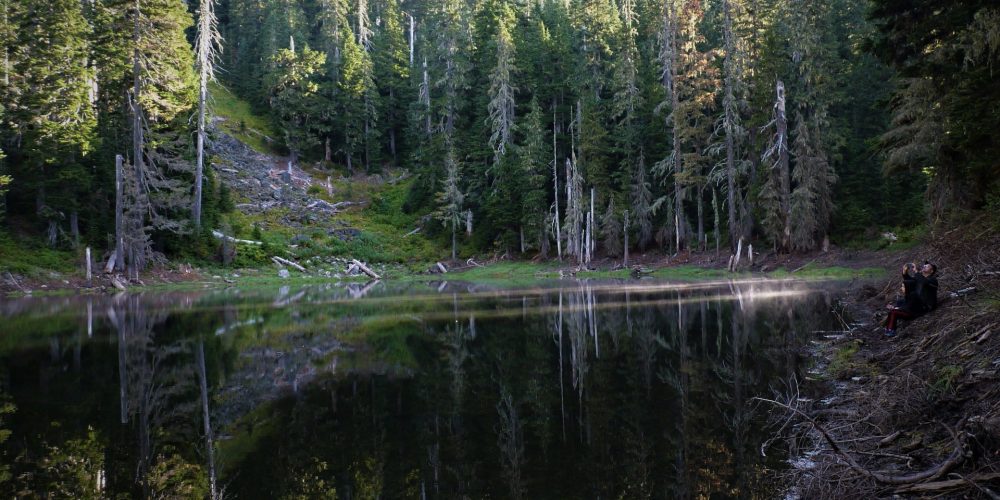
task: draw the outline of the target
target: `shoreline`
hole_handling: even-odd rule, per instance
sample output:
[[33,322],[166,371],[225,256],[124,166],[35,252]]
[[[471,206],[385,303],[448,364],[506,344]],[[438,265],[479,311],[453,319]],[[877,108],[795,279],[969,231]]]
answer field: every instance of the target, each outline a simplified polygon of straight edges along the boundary
[[[875,279],[883,276],[885,271],[876,265],[881,252],[870,252],[861,259],[845,259],[842,252],[795,256],[765,256],[752,266],[745,266],[734,272],[728,271],[715,252],[700,252],[673,256],[638,256],[627,269],[618,260],[600,259],[585,267],[559,260],[486,260],[483,264],[463,265],[461,269],[441,273],[436,262],[402,264],[398,263],[376,263],[371,265],[384,281],[410,281],[447,279],[477,282],[521,283],[552,279],[636,279],[641,277],[684,280],[739,278],[754,276],[778,279],[796,278],[807,279]],[[143,274],[138,282],[130,283],[118,274],[93,273],[89,284],[82,272],[62,273],[50,270],[36,272],[34,277],[0,271],[0,299],[30,296],[78,295],[146,291],[297,284],[315,284],[335,282],[367,282],[373,279],[363,274],[351,275],[333,265],[319,264],[309,261],[304,272],[284,267],[234,268],[194,267],[186,263],[153,269]],[[279,275],[280,269],[288,269],[287,278]],[[465,263],[440,261],[446,266]],[[330,259],[339,263],[343,259]]]

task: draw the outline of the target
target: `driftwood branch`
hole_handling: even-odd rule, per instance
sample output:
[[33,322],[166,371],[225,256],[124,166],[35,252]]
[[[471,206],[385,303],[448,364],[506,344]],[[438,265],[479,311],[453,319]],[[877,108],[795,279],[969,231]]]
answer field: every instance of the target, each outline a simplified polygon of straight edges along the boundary
[[382,278],[366,265],[363,263],[355,259],[352,259],[352,268],[355,268],[363,273],[376,280],[380,280]]
[[930,493],[962,487],[970,484],[975,486],[977,482],[984,482],[996,480],[1000,480],[1000,473],[988,473],[986,474],[974,474],[955,479],[902,486],[896,489],[894,493]]
[[282,258],[283,257],[273,256],[271,260],[280,266],[287,266],[296,269],[301,272],[306,272],[306,269],[302,266],[290,260]]
[[801,270],[815,262],[816,258],[807,263],[791,271],[790,270],[790,274],[793,274]]
[[216,230],[212,230],[212,234],[216,239],[221,239],[235,243],[249,244],[254,245],[262,245],[262,242],[258,241],[250,240],[239,239],[226,235],[221,232]]
[[[814,429],[818,432],[831,449],[835,453],[853,470],[880,483],[894,485],[905,485],[939,478],[961,462],[964,457],[965,448],[960,435],[951,429],[946,427],[952,435],[955,447],[952,452],[942,463],[922,471],[910,474],[900,475],[894,475],[876,471],[872,471],[860,465],[852,455],[850,450],[843,448],[839,442],[833,438],[825,428],[809,415],[796,407],[774,400],[759,397],[754,399],[783,408],[802,418]],[[960,429],[964,424],[964,420],[958,424]]]
[[323,200],[316,200],[306,205],[306,209],[316,209],[335,212],[339,211],[344,208],[354,205],[359,205],[361,202],[345,201],[334,203],[330,203]]

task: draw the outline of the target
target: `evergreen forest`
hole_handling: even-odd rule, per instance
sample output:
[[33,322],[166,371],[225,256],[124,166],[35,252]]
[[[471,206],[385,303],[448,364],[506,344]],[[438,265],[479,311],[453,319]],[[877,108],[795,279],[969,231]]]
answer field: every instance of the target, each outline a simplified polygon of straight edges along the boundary
[[519,1],[495,0],[0,0],[0,43],[3,49],[0,119],[0,217],[8,250],[26,238],[64,249],[92,246],[133,275],[171,257],[217,259],[213,230],[226,229],[237,195],[219,180],[203,148],[218,132],[212,109],[221,95],[240,99],[275,126],[267,145],[292,163],[344,178],[402,170],[408,178],[401,211],[421,217],[423,234],[439,244],[440,257],[488,253],[577,260],[639,252],[733,251],[744,241],[779,253],[806,252],[873,238],[885,230],[904,231],[998,205],[998,142],[991,136],[1000,126],[1000,86],[995,66],[1000,58],[1000,7],[987,0],[557,0]]

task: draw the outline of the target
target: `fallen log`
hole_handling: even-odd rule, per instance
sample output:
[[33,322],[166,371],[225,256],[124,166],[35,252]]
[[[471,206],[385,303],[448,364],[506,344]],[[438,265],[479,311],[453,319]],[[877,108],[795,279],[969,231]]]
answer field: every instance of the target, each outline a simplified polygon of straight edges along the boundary
[[262,242],[258,241],[238,239],[224,234],[221,232],[216,230],[212,230],[212,234],[216,239],[221,239],[235,243],[239,243],[255,245],[262,245]]
[[443,274],[447,273],[448,271],[446,267],[440,262],[438,262],[437,261],[436,266],[440,271]]
[[421,231],[422,228],[419,227],[405,234],[403,237],[408,237],[417,233]]
[[896,431],[891,434],[887,436],[879,441],[879,446],[884,446],[890,444],[898,438],[902,434],[901,431]]
[[117,276],[113,277],[112,276],[111,282],[114,287],[119,290],[123,291],[127,290],[127,287],[119,280]]
[[302,266],[290,260],[282,258],[283,257],[273,256],[271,260],[280,266],[286,266],[291,267],[301,272],[306,272],[306,269]]
[[322,210],[334,211],[338,211],[344,208],[354,205],[359,205],[361,202],[345,201],[334,203],[330,203],[324,200],[315,200],[306,206],[307,209],[314,209],[318,208]]
[[382,278],[367,266],[361,262],[355,259],[352,259],[352,265],[365,274],[371,277],[376,280],[380,280]]
[[790,274],[793,274],[801,270],[815,262],[816,258],[807,263],[791,271],[790,270]]
[[116,260],[116,256],[117,250],[111,252],[111,254],[104,268],[104,273],[109,274],[113,272],[115,267]]
[[954,479],[917,484],[907,485],[897,488],[894,493],[919,493],[936,492],[961,487],[966,485],[975,486],[974,482],[984,482],[996,480],[1000,480],[1000,473],[989,473],[985,474],[972,474],[958,479]]

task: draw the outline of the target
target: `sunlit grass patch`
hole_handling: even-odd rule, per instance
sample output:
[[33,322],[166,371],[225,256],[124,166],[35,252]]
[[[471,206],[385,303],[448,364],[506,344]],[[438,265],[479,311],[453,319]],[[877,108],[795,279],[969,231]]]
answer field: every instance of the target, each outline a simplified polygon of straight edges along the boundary
[[250,103],[241,99],[228,89],[217,83],[212,83],[209,88],[211,96],[210,109],[212,114],[223,119],[217,123],[219,128],[259,152],[267,154],[278,152],[280,139],[279,132],[270,118],[255,113]]

